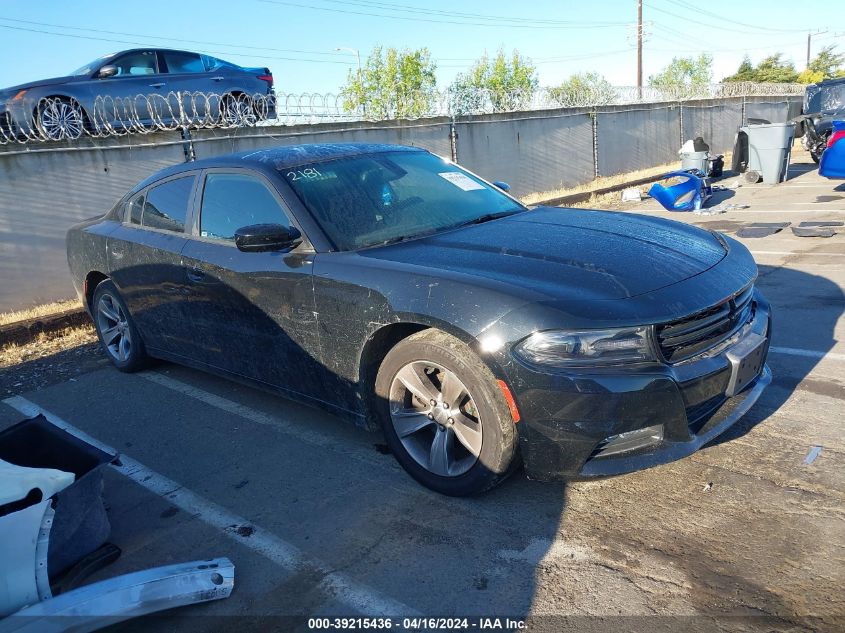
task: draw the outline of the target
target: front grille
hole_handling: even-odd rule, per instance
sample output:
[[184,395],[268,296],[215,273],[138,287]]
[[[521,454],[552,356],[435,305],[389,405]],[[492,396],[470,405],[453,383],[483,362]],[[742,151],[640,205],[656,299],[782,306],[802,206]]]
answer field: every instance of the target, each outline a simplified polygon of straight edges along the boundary
[[750,286],[727,301],[679,320],[658,326],[656,330],[659,347],[664,359],[671,363],[683,361],[703,352],[730,338],[754,317],[755,304],[753,300],[753,286]]

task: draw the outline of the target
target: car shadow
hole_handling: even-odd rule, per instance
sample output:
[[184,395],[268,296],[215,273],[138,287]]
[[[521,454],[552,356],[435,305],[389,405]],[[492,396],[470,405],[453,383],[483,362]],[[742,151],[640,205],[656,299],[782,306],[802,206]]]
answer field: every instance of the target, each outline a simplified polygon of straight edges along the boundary
[[784,266],[759,265],[758,287],[773,305],[773,342],[768,361],[773,371],[773,382],[752,410],[725,433],[712,441],[708,446],[713,446],[742,437],[759,424],[763,423],[787,401],[796,389],[800,388],[836,398],[843,397],[842,388],[809,378],[811,373],[821,360],[818,356],[779,352],[777,348],[805,349],[823,354],[831,350],[836,343],[835,330],[838,321],[845,310],[845,295],[839,285],[827,278]]

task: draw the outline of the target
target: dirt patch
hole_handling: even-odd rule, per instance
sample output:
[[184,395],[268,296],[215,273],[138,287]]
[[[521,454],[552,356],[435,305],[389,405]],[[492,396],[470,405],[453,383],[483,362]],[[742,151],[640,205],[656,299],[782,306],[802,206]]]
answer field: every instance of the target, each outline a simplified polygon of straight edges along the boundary
[[0,393],[5,397],[38,389],[69,380],[73,380],[75,376],[90,372],[108,365],[109,361],[101,351],[92,326],[75,327],[53,334],[41,334],[33,341],[24,345],[10,344],[0,348]]

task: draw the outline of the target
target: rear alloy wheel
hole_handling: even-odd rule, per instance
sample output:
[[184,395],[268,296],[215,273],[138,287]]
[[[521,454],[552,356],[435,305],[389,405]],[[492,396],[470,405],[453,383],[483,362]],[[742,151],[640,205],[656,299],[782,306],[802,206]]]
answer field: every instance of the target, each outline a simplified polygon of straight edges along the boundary
[[42,100],[37,112],[37,123],[39,131],[46,139],[55,141],[66,140],[74,140],[80,138],[84,131],[84,114],[79,104],[63,99],[51,98]]
[[102,348],[116,367],[123,372],[133,372],[145,367],[147,357],[143,343],[126,306],[113,283],[109,281],[103,281],[96,289],[92,304],[92,309],[95,326]]
[[455,496],[464,496],[478,493],[493,487],[506,478],[516,463],[517,432],[509,410],[490,370],[464,343],[442,332],[427,329],[401,341],[385,356],[376,381],[376,407],[388,445],[402,466],[420,483],[440,493]]
[[250,127],[255,125],[258,119],[253,103],[252,99],[244,95],[227,95],[223,100],[221,106],[222,111],[221,113],[224,124],[235,127]]

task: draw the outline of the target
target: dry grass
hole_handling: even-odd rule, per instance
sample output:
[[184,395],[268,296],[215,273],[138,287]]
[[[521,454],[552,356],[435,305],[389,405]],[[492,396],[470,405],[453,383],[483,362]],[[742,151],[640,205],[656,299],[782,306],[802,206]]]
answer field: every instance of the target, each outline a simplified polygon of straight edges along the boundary
[[657,176],[679,167],[678,161],[645,169],[612,176],[600,177],[584,184],[569,188],[563,188],[555,190],[529,194],[521,199],[524,204],[536,204],[547,199],[594,191],[598,189],[620,185],[632,180]]
[[44,333],[40,334],[31,342],[21,345],[12,343],[0,348],[0,368],[4,368],[25,362],[43,358],[64,350],[95,342],[97,337],[91,324],[86,326],[75,327],[48,334]]
[[0,326],[30,319],[59,313],[74,308],[82,308],[81,304],[77,299],[54,302],[16,311],[0,313]]
[[[630,181],[653,177],[659,176],[667,172],[680,169],[680,158],[678,160],[644,169],[606,177],[600,177],[584,184],[569,188],[563,188],[555,190],[529,194],[520,199],[526,205],[537,204],[544,200],[593,191],[600,189],[622,185]],[[619,199],[619,192],[592,196],[589,201],[572,205],[576,207],[592,207],[603,201]],[[727,170],[731,162],[731,152],[726,152],[723,159]]]

